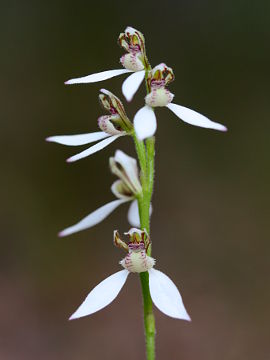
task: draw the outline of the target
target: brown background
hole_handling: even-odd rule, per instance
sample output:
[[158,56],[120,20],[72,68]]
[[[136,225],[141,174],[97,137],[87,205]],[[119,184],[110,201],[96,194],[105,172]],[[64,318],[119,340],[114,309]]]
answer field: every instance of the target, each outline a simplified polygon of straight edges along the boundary
[[[120,87],[124,77],[97,84],[66,87],[62,84],[68,78],[119,67],[118,60],[122,52],[116,44],[117,35],[129,24],[145,33],[149,58],[153,66],[163,61],[174,68],[176,80],[169,89],[175,94],[175,102],[195,109],[228,126],[230,131],[226,134],[193,127],[183,123],[165,109],[158,110],[156,177],[152,226],[153,254],[157,261],[157,267],[170,276],[180,288],[187,308],[193,319],[191,324],[171,319],[156,311],[157,333],[157,359],[210,360],[266,360],[270,357],[269,334],[269,178],[269,77],[269,2],[225,1],[168,1],[161,3],[153,1],[124,2],[60,1],[1,1],[0,21],[1,53],[1,176],[0,331],[0,360],[143,359],[144,355],[140,289],[138,279],[132,275],[115,303],[91,317],[71,322],[66,321],[90,289],[107,276],[119,270],[118,262],[123,254],[112,246],[112,231],[116,228],[122,232],[128,230],[124,205],[99,226],[64,239],[57,239],[57,232],[113,198],[109,188],[114,178],[109,172],[108,159],[118,147],[134,154],[130,138],[122,139],[98,154],[74,164],[66,164],[64,160],[78,150],[44,142],[45,137],[56,134],[70,134],[97,131],[96,120],[102,112],[97,101],[98,89],[103,86],[121,96]],[[133,103],[125,107],[131,118],[143,103],[144,92],[141,88]]]

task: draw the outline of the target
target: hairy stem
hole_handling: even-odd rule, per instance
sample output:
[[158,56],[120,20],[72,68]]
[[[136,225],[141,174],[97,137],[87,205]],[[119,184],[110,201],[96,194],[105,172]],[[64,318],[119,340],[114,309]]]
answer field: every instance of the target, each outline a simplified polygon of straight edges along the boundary
[[152,300],[150,295],[149,286],[149,276],[148,272],[142,272],[144,273],[140,273],[140,276],[142,291],[144,307],[144,320],[145,330],[146,348],[147,360],[154,360],[155,358],[155,320],[152,308]]
[[[135,131],[133,135],[141,170],[141,175],[142,193],[137,197],[138,203],[141,229],[147,231],[150,236],[150,205],[153,192],[154,176],[154,167],[155,145],[155,138],[151,137],[146,140],[146,147],[143,141],[139,141],[136,136]],[[144,310],[144,322],[145,332],[146,350],[147,360],[155,360],[155,333],[156,333],[152,302],[149,286],[149,276],[148,272],[140,273],[140,278],[142,291]],[[145,70],[145,79],[146,91],[148,94],[151,90],[148,81],[148,73],[151,69],[150,65],[148,64]],[[151,244],[146,251],[149,257],[151,254]]]
[[[146,140],[146,148],[144,142],[140,141],[136,138],[136,134],[134,134],[134,139],[139,160],[141,169],[141,173],[142,193],[137,197],[139,208],[141,229],[145,229],[150,235],[150,215],[149,213],[151,200],[153,191],[154,173],[155,138],[153,137]],[[148,272],[140,273],[140,278],[142,291],[144,310],[144,318],[145,336],[147,360],[155,360],[155,320],[152,305],[152,301],[149,288],[149,276]],[[149,257],[151,254],[151,246],[149,246],[148,251]]]

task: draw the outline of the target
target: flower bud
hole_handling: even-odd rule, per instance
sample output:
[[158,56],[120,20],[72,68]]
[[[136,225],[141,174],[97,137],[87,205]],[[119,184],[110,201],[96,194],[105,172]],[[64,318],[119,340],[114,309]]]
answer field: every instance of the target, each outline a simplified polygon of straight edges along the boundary
[[142,189],[139,178],[138,171],[137,163],[136,159],[130,157],[123,152],[119,150],[117,150],[114,157],[111,157],[109,160],[110,168],[112,173],[119,177],[132,194],[135,196],[140,193],[141,193]]
[[120,61],[124,68],[136,72],[144,69],[144,65],[142,59],[142,57],[140,53],[127,53],[120,58]]
[[[117,97],[109,91],[104,89],[101,89],[101,94],[99,94],[99,99],[103,107],[113,115],[109,121],[113,123],[114,127],[116,127],[116,130],[122,131],[120,130],[130,131],[134,128],[127,116],[123,105],[119,98]],[[113,128],[108,124],[108,119],[102,119],[100,120],[101,126],[108,126],[109,130]],[[118,126],[120,128],[117,128],[117,124]]]
[[152,89],[150,93],[145,97],[145,103],[151,107],[163,107],[167,105],[172,101],[174,96],[169,90],[164,87],[160,87],[162,88],[156,88]]

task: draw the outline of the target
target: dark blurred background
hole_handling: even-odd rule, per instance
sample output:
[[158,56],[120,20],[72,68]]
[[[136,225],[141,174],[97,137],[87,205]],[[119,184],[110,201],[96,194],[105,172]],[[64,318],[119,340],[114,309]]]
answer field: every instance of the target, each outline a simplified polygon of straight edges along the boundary
[[[192,320],[192,324],[168,318],[156,310],[157,336],[157,359],[214,360],[268,360],[270,356],[269,333],[269,179],[269,59],[269,2],[227,1],[135,1],[10,1],[1,1],[1,58],[1,170],[0,347],[0,360],[144,359],[144,343],[140,285],[137,276],[131,276],[116,301],[104,310],[84,319],[68,322],[68,318],[91,289],[104,278],[120,269],[117,263],[124,254],[112,246],[113,229],[127,231],[126,206],[122,206],[101,224],[87,231],[62,239],[57,238],[57,232],[77,221],[98,207],[114,199],[109,187],[115,179],[108,170],[108,159],[118,147],[134,155],[133,146],[129,138],[123,138],[99,153],[73,164],[64,161],[79,149],[46,143],[44,139],[49,135],[72,134],[97,131],[97,117],[103,114],[97,100],[98,91],[102,86],[121,96],[122,76],[102,83],[64,87],[65,80],[103,70],[120,68],[119,58],[123,53],[115,41],[128,24],[142,31],[146,38],[147,52],[152,66],[164,61],[175,70],[176,80],[169,88],[175,95],[174,102],[194,109],[229,127],[227,134],[186,125],[165,109],[158,109],[156,176],[152,223],[153,256],[157,259],[157,267],[170,276],[179,287]],[[131,118],[143,103],[144,90],[142,86],[131,105],[124,103]]]

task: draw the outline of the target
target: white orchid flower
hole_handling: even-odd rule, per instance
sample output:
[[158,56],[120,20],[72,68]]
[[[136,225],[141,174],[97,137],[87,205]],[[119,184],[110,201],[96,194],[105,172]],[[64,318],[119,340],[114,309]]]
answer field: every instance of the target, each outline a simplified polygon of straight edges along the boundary
[[99,127],[102,131],[84,134],[52,136],[45,139],[50,142],[53,142],[69,146],[79,146],[89,144],[98,141],[99,142],[83,151],[67,159],[67,162],[73,162],[91,155],[103,149],[117,139],[122,136],[128,135],[133,128],[133,127],[126,114],[122,102],[113,94],[109,91],[101,88],[99,98],[102,105],[106,110],[110,112],[110,115],[106,115],[99,117],[98,122]]
[[137,137],[141,140],[152,136],[156,133],[157,123],[153,107],[166,107],[170,110],[183,121],[192,125],[222,131],[227,131],[227,128],[223,125],[212,121],[203,115],[195,111],[180,105],[172,103],[174,95],[168,91],[166,87],[174,78],[172,69],[166,66],[166,64],[162,63],[151,70],[148,74],[148,80],[147,78],[148,85],[151,90],[149,94],[145,98],[145,106],[136,113],[134,119],[134,126]]
[[127,215],[128,221],[132,226],[140,227],[140,223],[137,197],[141,192],[142,190],[139,178],[137,163],[136,159],[129,156],[120,150],[117,150],[114,157],[110,157],[110,166],[112,173],[120,178],[114,182],[111,187],[111,190],[117,199],[102,206],[82,219],[76,224],[65,229],[59,233],[60,238],[66,236],[92,227],[100,223],[112,213],[116,208],[125,203],[131,202]]
[[71,79],[65,82],[66,85],[74,84],[91,83],[98,82],[109,79],[113,77],[132,72],[133,74],[128,77],[123,83],[122,87],[122,91],[127,101],[131,101],[134,95],[138,89],[144,78],[145,74],[145,68],[148,63],[146,56],[145,49],[145,43],[143,34],[137,30],[131,27],[127,27],[124,33],[121,33],[119,37],[119,43],[127,52],[127,54],[123,55],[120,59],[121,64],[123,65],[124,69],[108,70],[78,78]]
[[102,309],[108,305],[116,298],[126,281],[129,274],[134,273],[148,272],[149,276],[149,285],[151,297],[153,302],[158,309],[166,315],[176,319],[191,320],[186,310],[181,296],[176,286],[170,278],[160,271],[153,268],[155,264],[155,260],[151,257],[147,255],[147,248],[150,241],[146,232],[136,229],[131,229],[128,233],[131,240],[128,245],[119,238],[118,232],[115,232],[114,239],[115,245],[128,251],[127,255],[120,263],[124,268],[124,270],[119,271],[105,279],[99,284],[89,293],[84,301],[76,311],[71,315],[70,320],[90,315]]

